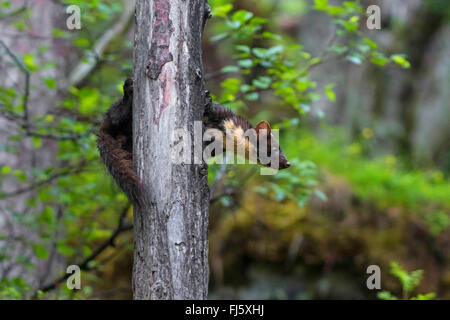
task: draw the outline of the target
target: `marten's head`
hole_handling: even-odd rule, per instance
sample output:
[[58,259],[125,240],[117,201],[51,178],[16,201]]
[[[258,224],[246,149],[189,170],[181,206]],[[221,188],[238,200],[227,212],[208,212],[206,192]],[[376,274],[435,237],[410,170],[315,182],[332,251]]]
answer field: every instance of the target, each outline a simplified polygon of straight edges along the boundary
[[132,117],[133,90],[133,81],[131,78],[127,78],[123,86],[123,98],[112,105],[107,112],[107,117],[110,121],[113,126],[125,126],[123,125],[129,126],[131,125]]
[[133,79],[131,78],[127,78],[123,86],[124,95],[124,99],[128,99],[133,97]]
[[223,122],[224,150],[233,146],[233,152],[242,156],[245,154],[246,159],[259,164],[279,170],[290,168],[290,163],[282,151],[280,146],[272,131],[270,124],[264,120],[260,122],[254,127],[245,120],[233,114]]
[[[261,121],[254,127],[245,119],[235,114],[229,109],[218,104],[210,103],[205,110],[203,122],[206,126],[205,139],[207,146],[213,141],[218,141],[223,144],[223,151],[229,151],[238,154],[251,162],[256,163],[279,170],[289,168],[290,164],[277,141],[277,131],[271,129],[270,124],[266,121]],[[217,150],[213,149],[212,156],[218,155]]]
[[282,151],[281,147],[273,136],[271,127],[268,121],[262,120],[256,125],[255,129],[258,137],[257,141],[258,145],[257,147],[258,153],[258,163],[262,164],[268,167],[272,167],[275,165],[270,161],[267,163],[261,161],[261,153],[263,149],[260,144],[266,142],[267,157],[270,159],[278,159],[278,165],[280,170],[290,168],[290,163]]

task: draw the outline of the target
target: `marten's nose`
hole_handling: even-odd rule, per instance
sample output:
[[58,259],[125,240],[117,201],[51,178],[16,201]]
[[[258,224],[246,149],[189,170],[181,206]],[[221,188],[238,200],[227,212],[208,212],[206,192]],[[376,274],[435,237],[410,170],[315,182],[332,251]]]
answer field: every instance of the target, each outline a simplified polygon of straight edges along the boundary
[[287,161],[285,165],[287,169],[288,168],[289,168],[291,164],[290,164],[289,160],[288,163]]

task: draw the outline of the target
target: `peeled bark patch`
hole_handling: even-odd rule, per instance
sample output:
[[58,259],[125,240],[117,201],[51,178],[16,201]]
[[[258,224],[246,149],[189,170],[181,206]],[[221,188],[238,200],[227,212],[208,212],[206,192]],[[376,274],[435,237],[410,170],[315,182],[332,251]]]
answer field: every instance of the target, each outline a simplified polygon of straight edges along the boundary
[[153,33],[147,67],[147,75],[152,79],[157,79],[161,72],[163,66],[168,62],[173,61],[173,57],[169,49],[171,35],[174,31],[170,17],[170,1],[164,0],[154,0],[153,2],[154,14]]

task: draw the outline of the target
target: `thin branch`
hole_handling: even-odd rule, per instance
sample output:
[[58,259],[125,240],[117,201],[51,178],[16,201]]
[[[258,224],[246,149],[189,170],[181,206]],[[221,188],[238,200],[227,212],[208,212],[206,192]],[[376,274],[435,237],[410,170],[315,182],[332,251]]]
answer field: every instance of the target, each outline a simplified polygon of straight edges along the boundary
[[205,75],[204,78],[205,81],[211,80],[222,76],[227,74],[238,73],[236,72],[223,72],[222,70],[218,70],[218,71],[213,72]]
[[34,41],[43,40],[41,41],[55,39],[51,36],[42,36],[37,34],[31,33],[29,30],[28,32],[20,33],[12,33],[0,32],[0,36],[1,35],[5,37],[17,39],[18,38],[29,38]]
[[221,181],[227,170],[227,166],[226,162],[223,162],[221,165],[219,170],[215,177],[214,181],[210,189],[210,201],[213,202],[214,197],[215,199],[215,194],[217,193],[218,183]]
[[[75,134],[70,131],[67,131],[68,134],[60,134],[62,135],[47,133],[39,133],[35,131],[37,129],[32,128],[30,124],[25,121],[24,116],[20,116],[20,115],[12,112],[8,112],[0,110],[0,115],[6,119],[14,122],[23,129],[25,130],[25,135],[28,137],[35,137],[45,139],[60,141],[74,141],[85,138],[89,136],[97,130],[94,128],[89,130],[84,133],[80,134]],[[87,121],[87,116],[84,121],[98,126],[101,122],[97,122],[91,120]],[[0,107],[4,107],[1,103]],[[51,112],[48,114],[52,114]]]
[[74,141],[85,138],[92,134],[92,133],[96,130],[92,129],[82,134],[62,135],[61,136],[52,134],[42,134],[28,130],[26,135],[29,136],[45,139],[55,140],[60,141]]
[[[103,251],[109,247],[114,247],[116,238],[122,233],[133,229],[133,225],[125,224],[126,215],[132,205],[128,204],[122,211],[119,217],[119,221],[117,227],[111,236],[96,249],[91,255],[86,258],[81,262],[77,264],[81,270],[87,271],[92,269],[89,265],[91,261],[95,260]],[[55,289],[57,285],[61,284],[63,282],[71,275],[69,274],[65,274],[50,284],[42,287],[38,290],[45,292]]]
[[123,12],[121,16],[114,25],[105,32],[95,44],[93,48],[93,54],[87,58],[88,62],[81,62],[74,68],[69,77],[69,85],[75,86],[81,83],[90,73],[95,67],[98,61],[97,57],[101,57],[103,54],[106,48],[111,41],[116,36],[124,31],[128,23],[134,12],[135,0],[128,0],[124,1],[124,5]]
[[7,55],[11,57],[11,58],[19,68],[25,76],[25,92],[23,100],[24,110],[23,118],[17,115],[12,113],[2,112],[0,114],[4,116],[8,119],[19,122],[24,122],[19,125],[25,130],[27,136],[32,136],[36,137],[61,141],[72,140],[77,140],[84,137],[89,136],[93,132],[92,130],[86,133],[81,135],[79,134],[75,135],[59,136],[51,134],[42,134],[32,131],[29,123],[29,119],[28,104],[30,92],[30,72],[26,67],[20,60],[8,47],[1,39],[0,44],[4,49]]
[[336,28],[333,28],[332,34],[328,40],[322,52],[318,57],[319,58],[319,62],[315,64],[311,65],[309,65],[302,70],[302,73],[308,71],[309,71],[314,68],[327,62],[330,57],[330,55],[328,49],[330,47],[336,42],[338,36],[337,35]]
[[28,103],[30,91],[30,73],[28,69],[26,67],[18,58],[8,47],[0,38],[0,44],[4,49],[7,55],[11,57],[11,58],[19,68],[25,76],[25,91],[23,101],[24,109],[24,113],[23,118],[25,122],[24,126],[25,130],[28,130]]
[[242,99],[247,95],[253,93],[258,93],[272,90],[272,88],[270,87],[266,88],[258,88],[248,92],[241,92],[237,95],[234,98],[234,99],[223,102],[224,104],[226,103],[230,103],[238,101]]
[[210,198],[210,204],[212,204],[216,202],[222,198],[226,196],[232,196],[236,194],[237,192],[236,188],[228,188],[224,190],[225,191],[221,193]]
[[1,200],[12,197],[18,196],[18,195],[32,191],[42,186],[50,183],[56,179],[62,176],[70,175],[80,173],[82,170],[86,162],[83,160],[72,170],[65,170],[61,172],[56,173],[52,175],[48,178],[37,182],[32,184],[27,187],[18,189],[17,190],[0,195],[0,200]]
[[26,5],[23,5],[23,6],[12,11],[8,13],[1,16],[0,15],[0,20],[2,20],[12,18],[20,14],[26,10],[27,9]]

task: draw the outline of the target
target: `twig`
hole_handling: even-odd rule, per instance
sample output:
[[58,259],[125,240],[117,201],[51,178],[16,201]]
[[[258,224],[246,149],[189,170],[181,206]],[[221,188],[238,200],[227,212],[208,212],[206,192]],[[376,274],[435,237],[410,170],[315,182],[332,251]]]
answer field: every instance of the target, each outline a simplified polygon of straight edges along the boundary
[[[96,249],[91,255],[86,258],[81,262],[75,265],[79,266],[80,270],[91,270],[89,263],[95,259],[107,248],[111,246],[114,247],[116,238],[122,233],[133,229],[132,225],[125,224],[125,218],[127,213],[131,206],[129,203],[122,211],[119,219],[118,225],[116,229],[111,236]],[[65,281],[71,274],[65,274],[50,284],[42,287],[38,290],[45,292],[55,289],[57,285]]]
[[213,200],[217,191],[217,186],[220,181],[221,181],[227,170],[227,166],[226,162],[223,162],[221,165],[219,170],[215,177],[214,181],[210,189],[210,201],[213,202]]
[[210,200],[210,204],[214,203],[219,200],[223,197],[228,196],[232,196],[236,194],[237,190],[234,188],[226,188],[225,191],[217,195],[212,197]]
[[308,71],[309,71],[314,68],[327,62],[329,57],[329,53],[327,49],[333,45],[337,38],[337,35],[336,28],[333,28],[333,33],[331,36],[328,40],[322,52],[318,57],[319,58],[319,62],[315,64],[309,65],[304,68],[301,73]]
[[123,12],[117,23],[107,30],[94,45],[93,50],[94,55],[88,57],[86,62],[81,62],[74,68],[69,77],[69,85],[74,86],[79,85],[88,74],[93,70],[99,60],[95,57],[101,57],[107,46],[114,37],[119,34],[123,32],[127,25],[130,19],[133,14],[135,5],[135,0],[126,0],[124,4]]
[[52,175],[48,178],[37,182],[32,184],[27,187],[18,189],[14,191],[4,194],[0,196],[0,200],[1,200],[19,195],[25,193],[32,191],[42,186],[50,183],[54,180],[62,176],[76,174],[81,172],[85,164],[85,160],[82,160],[76,167],[73,171],[69,170],[61,172],[56,173]]
[[220,70],[207,74],[204,76],[204,80],[207,81],[227,74],[238,73],[236,72],[224,72],[221,70]]
[[62,135],[60,136],[52,134],[42,134],[28,130],[26,135],[29,136],[46,139],[61,141],[69,141],[67,140],[75,141],[80,139],[85,138],[92,134],[92,133],[96,130],[92,129],[82,134]]
[[25,91],[23,100],[24,108],[24,113],[23,118],[25,122],[24,127],[24,128],[28,133],[28,104],[30,89],[30,73],[28,69],[23,64],[14,53],[11,52],[11,51],[5,43],[0,39],[0,44],[4,49],[7,55],[9,55],[25,76]]
[[25,11],[28,8],[25,5],[21,7],[16,9],[13,11],[7,14],[0,16],[0,20],[7,19],[14,17]]

